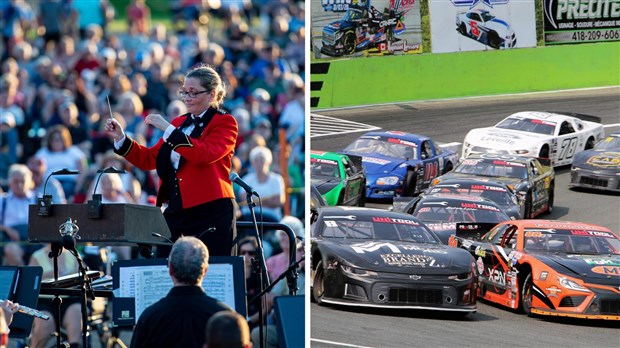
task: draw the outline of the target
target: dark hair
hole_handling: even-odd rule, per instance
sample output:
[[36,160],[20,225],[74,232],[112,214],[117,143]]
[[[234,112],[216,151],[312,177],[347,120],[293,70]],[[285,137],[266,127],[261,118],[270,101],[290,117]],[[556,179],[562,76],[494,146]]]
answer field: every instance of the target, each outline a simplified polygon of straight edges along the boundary
[[206,330],[206,343],[209,348],[242,348],[250,342],[250,333],[247,321],[240,315],[236,312],[225,310],[216,313],[208,320]]
[[239,240],[238,245],[238,250],[240,250],[243,245],[247,244],[251,244],[252,246],[255,250],[258,248],[258,244],[255,237],[253,237],[247,236],[249,237],[245,237]]
[[202,87],[209,91],[215,91],[215,95],[210,105],[217,107],[221,105],[226,94],[226,90],[221,78],[217,72],[213,68],[209,66],[204,64],[200,64],[192,69],[186,74],[186,78],[194,78],[199,80]]

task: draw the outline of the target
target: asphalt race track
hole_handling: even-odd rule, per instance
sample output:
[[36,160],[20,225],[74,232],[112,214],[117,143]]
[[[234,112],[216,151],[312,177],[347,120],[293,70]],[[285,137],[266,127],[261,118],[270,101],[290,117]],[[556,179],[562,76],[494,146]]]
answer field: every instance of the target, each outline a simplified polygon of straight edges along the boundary
[[[463,319],[453,319],[449,313],[418,311],[401,311],[379,310],[311,305],[311,347],[487,347],[493,346],[552,347],[620,347],[620,322],[578,320],[565,318],[531,318],[485,302],[478,302],[478,312]],[[615,125],[604,129],[606,134],[620,129],[620,87],[514,96],[476,98],[460,100],[418,102],[314,112],[317,114],[357,122],[390,130],[396,130],[427,135],[441,143],[462,142],[469,129],[493,125],[511,113],[528,110],[577,112],[601,117],[603,125]],[[570,191],[567,186],[570,179],[570,166],[556,168],[556,194],[554,211],[547,218],[598,223],[620,234],[620,195],[588,191]],[[363,133],[350,133],[336,136],[311,138],[312,150],[338,151]],[[385,208],[389,205],[375,202],[368,206]]]

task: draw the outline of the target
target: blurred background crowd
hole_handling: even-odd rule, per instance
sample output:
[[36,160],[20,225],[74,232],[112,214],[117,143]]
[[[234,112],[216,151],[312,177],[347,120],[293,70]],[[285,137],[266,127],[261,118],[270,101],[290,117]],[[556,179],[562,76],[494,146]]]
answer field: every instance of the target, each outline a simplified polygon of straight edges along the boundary
[[[66,168],[80,171],[80,175],[56,175],[50,179],[45,189],[55,203],[83,203],[92,197],[98,170],[111,166],[126,170],[126,174],[104,174],[96,189],[106,203],[154,204],[158,179],[156,173],[137,170],[112,151],[113,143],[101,129],[110,114],[108,104],[129,135],[143,144],[154,145],[162,134],[142,121],[150,113],[162,114],[170,120],[187,111],[177,94],[186,71],[197,63],[211,64],[221,76],[228,90],[224,108],[238,120],[239,134],[233,168],[245,180],[255,184],[264,204],[263,221],[286,222],[300,236],[304,230],[304,87],[305,59],[304,3],[284,0],[179,0],[159,1],[61,0],[39,1],[9,0],[0,2],[1,55],[0,104],[0,183],[3,193],[0,204],[0,227],[4,244],[2,259],[4,265],[32,264],[35,259],[30,256],[40,247],[27,245],[28,206],[43,194],[45,180],[51,172]],[[265,231],[265,258],[280,254],[284,243],[275,231]],[[239,190],[238,220],[250,220],[243,195]],[[117,258],[137,257],[136,251],[119,248],[114,252]],[[272,260],[274,272],[283,272],[282,266]]]

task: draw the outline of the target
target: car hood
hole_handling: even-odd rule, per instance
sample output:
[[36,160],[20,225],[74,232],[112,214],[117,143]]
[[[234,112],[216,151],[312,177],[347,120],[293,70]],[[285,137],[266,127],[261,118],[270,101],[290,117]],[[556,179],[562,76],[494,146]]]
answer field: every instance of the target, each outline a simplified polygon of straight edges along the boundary
[[573,166],[585,169],[608,172],[620,172],[620,152],[611,152],[596,150],[587,150],[577,154],[573,161]]
[[312,183],[317,189],[321,194],[326,194],[340,184],[342,181],[341,179],[337,178],[330,177],[330,178],[313,177],[311,180]]
[[409,273],[413,271],[420,273],[447,274],[469,272],[471,268],[471,255],[465,250],[454,248],[450,248],[442,244],[427,244],[396,241],[372,241],[359,239],[335,240],[328,239],[321,242],[324,256],[334,255],[345,264],[365,269],[396,273]]
[[593,283],[605,285],[620,285],[620,255],[591,255],[535,253],[529,253],[556,271],[563,274],[581,279],[588,283]]
[[475,129],[468,134],[466,141],[471,144],[490,148],[509,149],[521,149],[530,147],[540,140],[550,137],[550,135],[539,134],[535,133],[490,127],[485,128]]

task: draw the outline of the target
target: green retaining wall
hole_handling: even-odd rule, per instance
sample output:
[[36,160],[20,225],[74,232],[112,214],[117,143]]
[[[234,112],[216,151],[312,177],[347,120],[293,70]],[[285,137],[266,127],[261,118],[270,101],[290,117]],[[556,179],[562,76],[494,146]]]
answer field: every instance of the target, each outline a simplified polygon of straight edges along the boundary
[[314,61],[311,67],[311,99],[312,109],[319,109],[424,100],[556,90],[620,85],[620,42],[554,46],[495,51],[485,51],[433,54],[410,55]]

